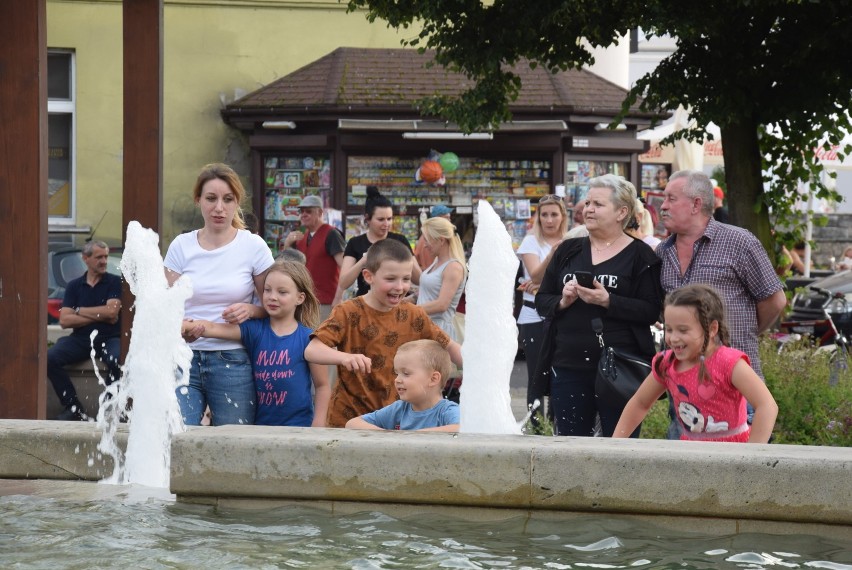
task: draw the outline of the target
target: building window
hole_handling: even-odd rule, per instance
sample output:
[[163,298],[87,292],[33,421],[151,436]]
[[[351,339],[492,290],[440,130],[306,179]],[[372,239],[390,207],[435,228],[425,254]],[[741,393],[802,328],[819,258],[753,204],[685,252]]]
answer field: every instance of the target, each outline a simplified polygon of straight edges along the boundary
[[51,223],[73,223],[75,216],[75,113],[74,58],[72,52],[48,50],[48,214]]

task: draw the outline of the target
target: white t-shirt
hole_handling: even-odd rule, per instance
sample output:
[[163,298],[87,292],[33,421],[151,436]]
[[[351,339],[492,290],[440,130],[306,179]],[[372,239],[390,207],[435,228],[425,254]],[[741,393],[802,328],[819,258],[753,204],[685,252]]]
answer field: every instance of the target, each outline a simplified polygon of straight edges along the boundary
[[[524,254],[534,254],[538,256],[540,262],[544,260],[553,247],[547,243],[541,244],[532,233],[525,236],[516,253],[521,259],[523,270],[525,280],[530,280],[530,275],[521,256]],[[524,305],[521,309],[518,319],[518,324],[527,324],[539,322],[544,319],[538,315],[535,309]],[[524,291],[523,296],[524,301],[534,301],[534,295]]]
[[661,240],[655,236],[650,235],[645,237],[641,240],[647,244],[653,249],[655,249],[657,245],[661,244]]
[[576,225],[568,231],[566,235],[566,239],[571,239],[581,237],[585,237],[589,235],[588,230],[585,225]]
[[[170,245],[164,261],[165,267],[190,278],[194,294],[185,302],[185,317],[199,319],[223,323],[222,313],[230,305],[236,303],[253,303],[255,290],[253,277],[262,273],[274,263],[270,250],[262,238],[246,230],[239,230],[234,240],[228,244],[211,251],[204,250],[198,243],[198,230],[176,236]],[[217,339],[200,338],[189,346],[195,350],[229,350],[243,347],[241,342]]]

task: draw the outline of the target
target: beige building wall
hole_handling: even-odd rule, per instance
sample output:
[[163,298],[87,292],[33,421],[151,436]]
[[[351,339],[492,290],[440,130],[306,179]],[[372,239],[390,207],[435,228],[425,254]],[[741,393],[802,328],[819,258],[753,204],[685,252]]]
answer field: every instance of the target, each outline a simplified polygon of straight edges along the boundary
[[629,35],[624,34],[616,45],[605,47],[594,47],[584,40],[584,42],[595,58],[595,63],[587,68],[591,72],[615,84],[624,89],[629,89],[630,41]]
[[[248,174],[248,147],[242,136],[225,125],[218,114],[223,105],[341,47],[399,47],[402,36],[382,22],[369,24],[362,13],[346,14],[345,5],[334,0],[164,0],[164,183],[162,249],[182,230],[198,227],[201,223],[190,193],[199,168],[209,162],[223,161],[233,165],[242,174]],[[47,0],[48,48],[74,49],[76,56],[76,174],[77,226],[94,226],[107,211],[96,235],[115,244],[121,240],[122,144],[122,6],[119,0]],[[405,38],[416,33],[408,30]]]
[[121,237],[122,137],[122,7],[120,2],[89,1],[85,2],[47,1],[48,48],[74,50],[76,66],[74,92],[75,101],[76,141],[72,153],[76,175],[76,227],[96,226],[102,216],[104,220],[97,230],[97,237],[117,244]]

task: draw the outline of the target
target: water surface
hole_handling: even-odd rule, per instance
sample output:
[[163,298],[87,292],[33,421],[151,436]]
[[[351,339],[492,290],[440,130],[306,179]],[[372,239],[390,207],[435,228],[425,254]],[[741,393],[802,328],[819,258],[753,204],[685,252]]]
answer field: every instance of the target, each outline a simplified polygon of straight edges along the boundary
[[165,491],[129,486],[98,485],[99,491],[85,496],[63,492],[69,483],[54,483],[55,493],[42,492],[51,485],[41,482],[34,494],[20,494],[8,485],[0,499],[0,560],[3,568],[261,568],[347,568],[358,569],[457,568],[518,569],[635,568],[644,569],[813,568],[852,570],[852,540],[803,535],[744,534],[708,537],[685,529],[675,532],[625,517],[590,515],[557,521],[520,517],[493,522],[470,521],[434,513],[400,519],[375,510],[339,515],[309,506],[285,506],[261,510],[215,507],[177,503]]

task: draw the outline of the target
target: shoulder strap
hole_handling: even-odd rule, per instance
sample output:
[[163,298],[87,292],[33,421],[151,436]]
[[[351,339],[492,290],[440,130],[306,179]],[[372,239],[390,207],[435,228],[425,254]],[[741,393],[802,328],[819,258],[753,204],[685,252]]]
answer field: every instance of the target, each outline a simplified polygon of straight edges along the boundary
[[591,326],[597,337],[601,348],[604,348],[605,346],[602,334],[603,332],[603,324],[601,318],[595,318],[591,320]]

